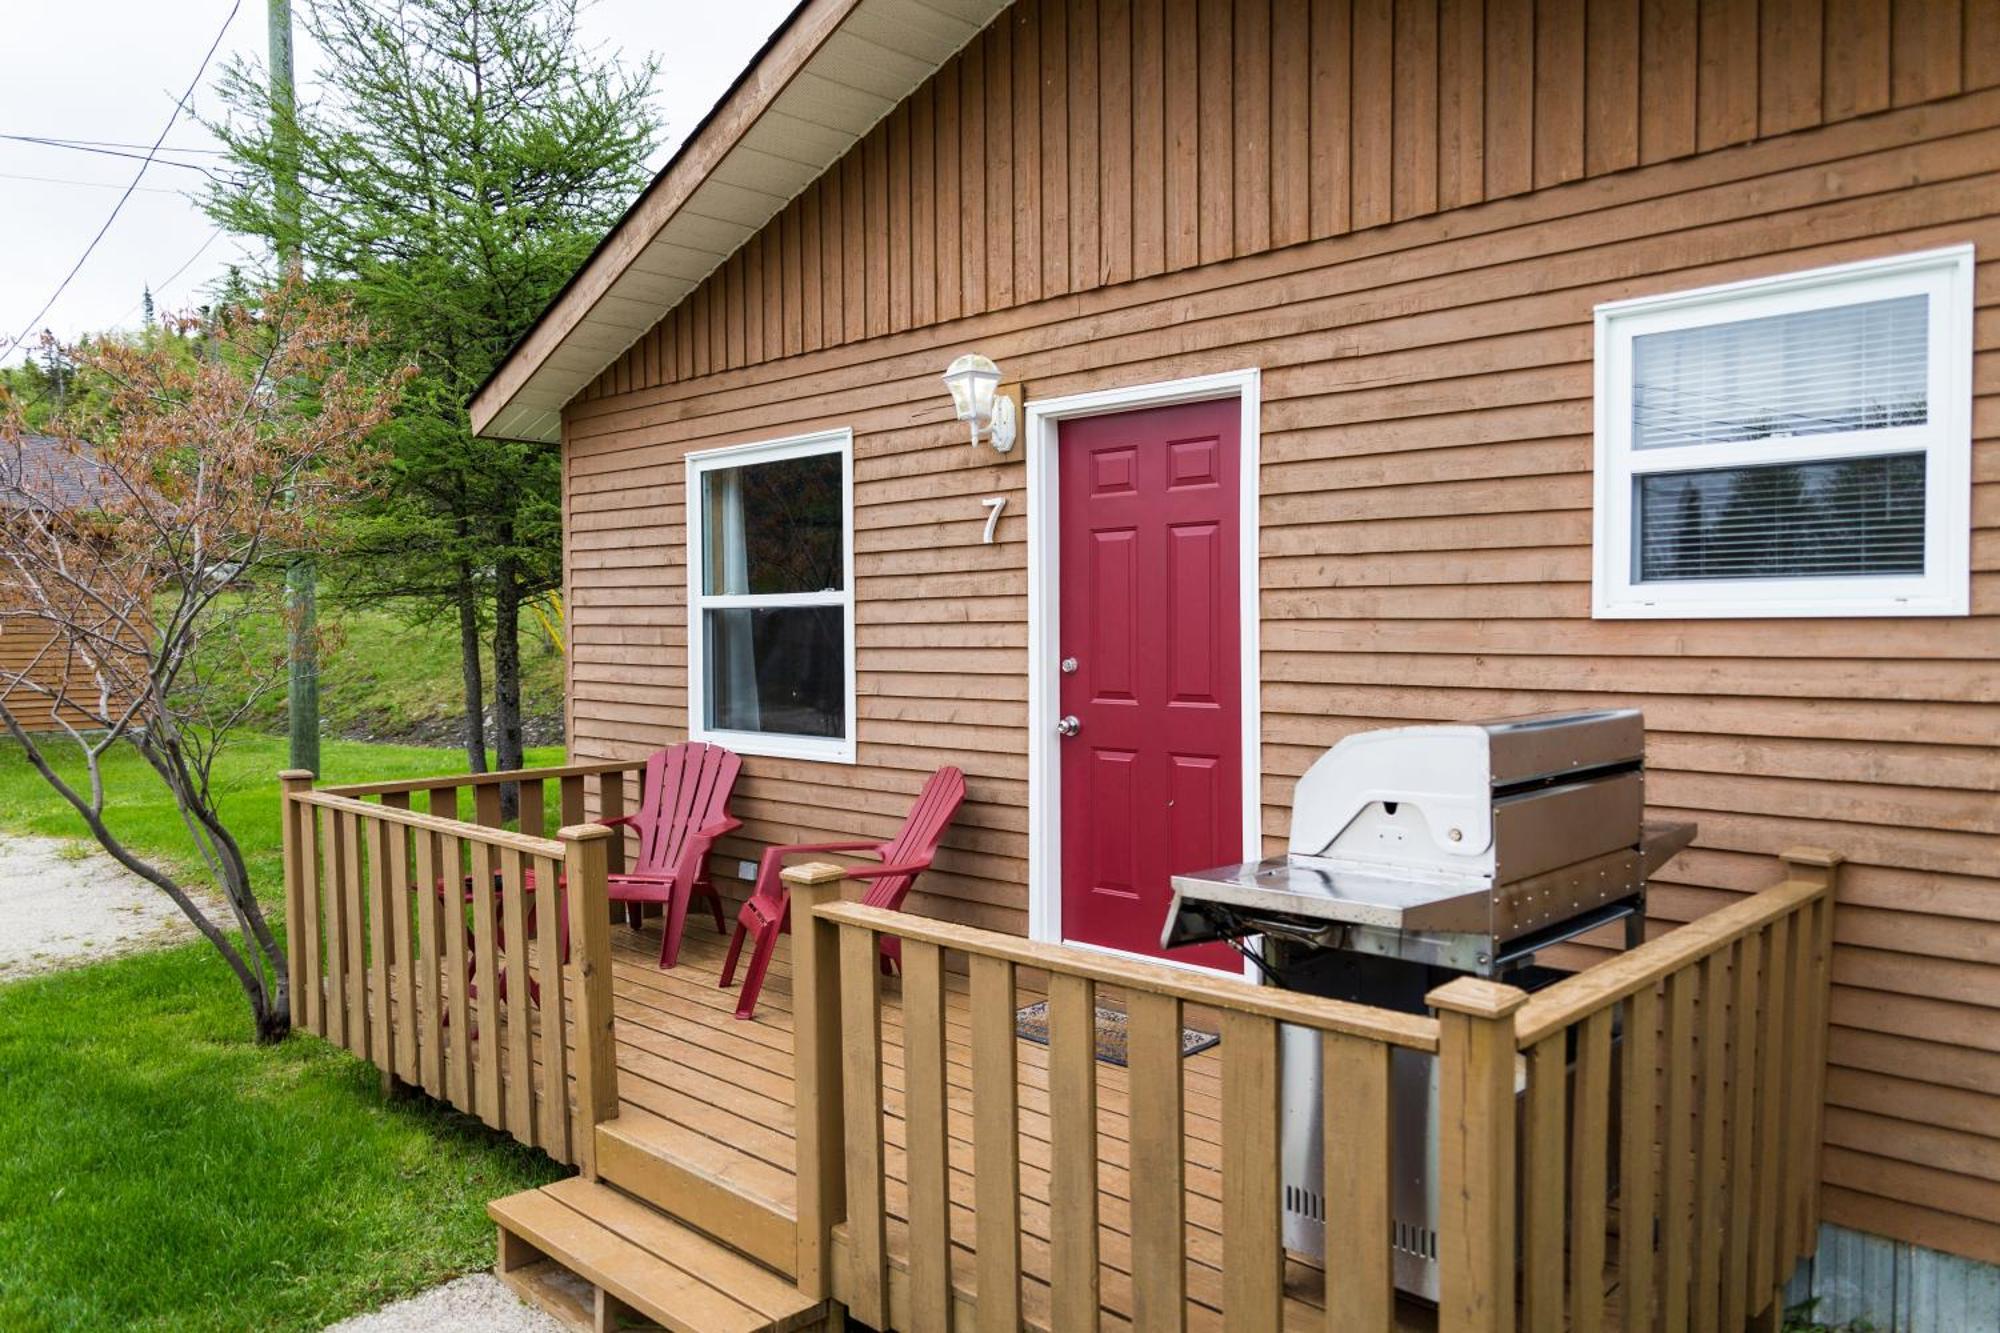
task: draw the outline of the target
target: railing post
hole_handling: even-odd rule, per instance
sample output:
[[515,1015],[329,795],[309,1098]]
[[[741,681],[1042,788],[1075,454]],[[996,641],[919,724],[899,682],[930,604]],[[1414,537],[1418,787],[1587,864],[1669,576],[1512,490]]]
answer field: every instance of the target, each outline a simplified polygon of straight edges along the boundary
[[1799,985],[1805,999],[1807,1023],[1801,1038],[1810,1043],[1807,1087],[1803,1089],[1808,1108],[1802,1159],[1799,1246],[1799,1258],[1816,1249],[1819,1215],[1824,1099],[1829,1037],[1831,954],[1838,870],[1843,858],[1836,852],[1802,846],[1781,853],[1786,879],[1817,884],[1823,888],[1809,915],[1802,912],[1796,925],[1811,928],[1804,955],[1809,961],[1810,973]]
[[[597,774],[599,802],[598,819],[607,821],[623,816],[625,807],[624,796],[625,770]],[[622,873],[625,868],[625,838],[622,830],[618,837],[607,846],[608,868],[611,873]]]
[[607,886],[607,854],[612,831],[600,825],[562,827],[557,836],[563,844],[571,943],[571,984],[567,989],[574,998],[575,1032],[576,1121],[571,1137],[578,1167],[587,1178],[596,1179],[595,1126],[618,1115],[618,1098]]
[[306,988],[318,979],[308,977],[305,945],[307,872],[302,850],[304,843],[300,833],[300,820],[311,818],[310,809],[291,799],[295,793],[311,790],[315,776],[310,770],[292,769],[280,771],[281,805],[282,870],[285,892],[286,918],[287,1000],[294,1026],[304,1026]]
[[1515,1012],[1529,997],[1518,988],[1466,976],[1433,991],[1425,998],[1439,1018],[1439,1333],[1511,1333],[1515,1325],[1516,1169]]
[[815,917],[818,905],[839,900],[844,870],[828,863],[805,863],[781,871],[791,899],[796,1130],[797,1228],[796,1286],[814,1300],[833,1296],[832,1228],[846,1217],[841,1015],[838,928]]

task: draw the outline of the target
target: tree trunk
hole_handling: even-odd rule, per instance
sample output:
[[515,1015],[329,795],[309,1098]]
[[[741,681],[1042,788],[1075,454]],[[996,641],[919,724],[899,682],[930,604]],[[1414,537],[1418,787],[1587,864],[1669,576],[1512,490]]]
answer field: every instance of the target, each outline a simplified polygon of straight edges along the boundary
[[[519,633],[519,622],[522,598],[516,562],[505,555],[496,563],[495,580],[493,653],[495,684],[494,739],[497,772],[523,767]],[[503,789],[503,814],[510,819],[515,812],[519,794],[510,786]]]
[[484,687],[475,585],[472,570],[465,561],[458,565],[457,602],[460,632],[464,698],[463,744],[467,756],[469,773],[487,772],[484,710]]
[[258,1044],[267,1045],[279,1043],[288,1037],[293,1027],[289,1006],[273,1003],[260,994],[252,994],[251,999],[255,1029],[255,1039]]

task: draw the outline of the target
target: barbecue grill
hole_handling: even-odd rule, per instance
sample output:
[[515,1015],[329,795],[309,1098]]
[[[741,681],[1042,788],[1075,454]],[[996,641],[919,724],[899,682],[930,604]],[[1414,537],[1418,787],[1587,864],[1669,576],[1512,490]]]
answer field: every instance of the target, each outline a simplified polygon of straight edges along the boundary
[[[1638,710],[1596,710],[1359,733],[1344,738],[1313,764],[1296,786],[1287,855],[1172,877],[1174,897],[1162,935],[1167,947],[1226,939],[1250,955],[1267,984],[1414,1013],[1425,1013],[1424,995],[1458,975],[1493,977],[1532,991],[1564,975],[1536,963],[1539,952],[1602,926],[1623,922],[1628,948],[1641,938],[1647,877],[1693,838],[1692,824],[1648,825],[1643,822],[1644,726]],[[1436,1060],[1422,1053],[1396,1050],[1391,1063],[1392,1270],[1400,1290],[1436,1300]],[[1284,1029],[1283,1204],[1286,1248],[1317,1260],[1325,1251],[1318,1040],[1306,1029]]]

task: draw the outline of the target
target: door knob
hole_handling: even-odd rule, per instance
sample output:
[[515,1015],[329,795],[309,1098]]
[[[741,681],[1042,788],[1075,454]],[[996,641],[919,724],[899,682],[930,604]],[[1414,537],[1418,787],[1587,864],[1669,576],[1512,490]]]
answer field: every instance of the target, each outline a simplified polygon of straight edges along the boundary
[[1059,720],[1055,728],[1058,734],[1063,737],[1074,737],[1080,730],[1080,720],[1074,715],[1067,715]]

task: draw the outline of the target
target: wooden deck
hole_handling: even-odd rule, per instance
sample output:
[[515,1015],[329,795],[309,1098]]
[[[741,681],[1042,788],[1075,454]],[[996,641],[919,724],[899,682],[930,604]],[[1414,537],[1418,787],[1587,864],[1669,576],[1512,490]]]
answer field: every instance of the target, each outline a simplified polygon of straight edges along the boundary
[[[781,944],[753,1022],[734,1018],[736,995],[715,985],[727,939],[691,920],[678,969],[657,968],[658,930],[610,926],[607,830],[579,824],[591,781],[602,809],[622,808],[623,766],[552,770],[523,785],[524,818],[537,827],[556,783],[565,825],[552,840],[498,828],[500,774],[431,784],[428,813],[410,808],[423,783],[313,791],[305,774],[284,774],[288,944],[300,1026],[376,1064],[386,1083],[417,1086],[600,1180],[580,1195],[495,1201],[503,1231],[636,1309],[658,1292],[632,1269],[655,1261],[708,1285],[673,1256],[703,1252],[690,1226],[795,1282],[803,1318],[830,1296],[874,1328],[944,1328],[952,1305],[986,1323],[1125,1327],[1158,1305],[1173,1326],[1487,1328],[1508,1304],[1533,1328],[1634,1326],[1734,1328],[1761,1318],[1815,1234],[1833,889],[1839,857],[1810,848],[1786,853],[1782,882],[1535,994],[1463,977],[1430,993],[1431,1018],[1282,993],[842,901],[838,874],[792,876],[794,916],[807,933]],[[1439,1060],[1441,1312],[1398,1302],[1389,1274],[1388,1060],[1400,1048]],[[1335,1134],[1323,1182],[1335,1282],[1279,1249],[1281,1024],[1315,1031],[1331,1068],[1319,1107]],[[1092,1059],[1091,1003],[1133,1012],[1133,1070]],[[1014,1009],[1047,994],[1055,1014],[1051,1049],[1015,1036]],[[532,898],[565,877],[570,965]],[[496,890],[440,910],[439,867]],[[1184,1058],[1174,1034],[1179,1024],[1223,1032],[1221,1046]],[[900,938],[910,978],[881,980],[875,946]],[[763,1297],[734,1286],[723,1292],[750,1319]],[[486,823],[456,820],[463,785]],[[1612,1028],[1622,1023],[1626,1055],[1613,1063]],[[1623,1197],[1606,1203],[1612,1161]]]
[[[613,930],[620,1115],[615,1131],[621,1138],[650,1145],[787,1219],[796,1217],[790,941],[781,942],[753,1021],[733,1017],[736,993],[716,986],[726,942],[705,923],[690,921],[678,967],[659,970],[657,928]],[[1219,1045],[1185,1059],[1185,1125],[1189,1327],[1222,1328],[1221,1058]],[[1048,1327],[1051,1250],[1047,1047],[1023,1039],[1017,1043],[1021,1143],[1023,1313],[1029,1325]],[[1127,1161],[1131,1121],[1125,1068],[1098,1061],[1101,1296],[1106,1326],[1127,1326],[1133,1303]],[[950,1146],[954,1285],[962,1299],[976,1299],[973,1259],[972,1097],[966,981],[955,975],[948,981],[948,1127]],[[884,985],[885,1140],[892,1266],[902,1269],[907,1243],[900,1008],[895,982]],[[1287,1326],[1324,1328],[1319,1270],[1293,1261],[1287,1271]],[[682,1193],[672,1206],[685,1221],[724,1232],[731,1220],[707,1216]],[[1406,1302],[1398,1323],[1408,1329],[1434,1329],[1434,1311]],[[606,1178],[622,1185],[617,1161],[606,1160]],[[1042,998],[1023,987],[1018,1004]]]

